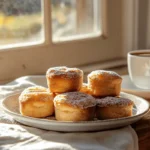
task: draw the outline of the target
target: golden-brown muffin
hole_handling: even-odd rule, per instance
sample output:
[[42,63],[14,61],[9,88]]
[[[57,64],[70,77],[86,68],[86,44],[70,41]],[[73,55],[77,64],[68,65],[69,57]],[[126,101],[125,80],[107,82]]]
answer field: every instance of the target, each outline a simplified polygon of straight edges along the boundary
[[80,91],[80,92],[85,93],[91,95],[91,92],[89,88],[88,89],[88,84],[87,83],[83,83],[81,88]]
[[83,71],[77,68],[58,67],[53,67],[55,68],[50,68],[48,69],[46,74],[47,82],[48,86],[50,91],[54,93],[61,93],[73,91],[78,91],[82,87],[83,77]]
[[19,101],[20,113],[23,115],[33,117],[40,118],[49,116],[53,114],[54,112],[54,106],[53,102],[54,96],[52,93],[48,92],[48,89],[43,87],[37,86],[33,87],[30,87],[24,90],[19,97]]
[[134,105],[133,101],[130,100],[125,98],[117,97],[104,97],[106,98],[96,99],[97,103],[96,111],[96,115],[98,119],[110,119],[126,117],[132,116],[132,112],[133,106]]
[[120,94],[122,79],[118,74],[112,71],[98,70],[91,72],[88,76],[88,86],[90,90],[92,95],[95,96],[99,97],[110,96],[118,96]]
[[54,99],[55,113],[56,120],[61,121],[85,121],[92,120],[94,118],[95,112],[96,101],[95,98],[90,95],[84,93],[78,92],[67,92],[69,93],[65,93],[57,95]]

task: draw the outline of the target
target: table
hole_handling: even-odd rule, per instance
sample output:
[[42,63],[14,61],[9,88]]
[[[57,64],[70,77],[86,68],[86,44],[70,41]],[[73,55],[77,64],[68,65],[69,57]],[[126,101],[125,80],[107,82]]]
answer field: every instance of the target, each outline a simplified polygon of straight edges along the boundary
[[149,113],[139,121],[133,124],[132,126],[135,130],[138,136],[139,140],[139,150],[150,150],[150,110]]

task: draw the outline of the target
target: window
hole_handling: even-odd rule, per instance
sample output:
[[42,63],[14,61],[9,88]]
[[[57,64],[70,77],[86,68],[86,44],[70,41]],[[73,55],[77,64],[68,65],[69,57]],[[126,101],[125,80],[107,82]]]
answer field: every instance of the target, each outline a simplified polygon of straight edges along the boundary
[[4,80],[10,80],[24,75],[39,74],[44,74],[47,69],[52,66],[58,66],[63,65],[80,67],[89,64],[99,62],[106,62],[109,60],[115,60],[122,58],[123,54],[123,31],[122,24],[123,8],[123,1],[117,0],[112,1],[106,0],[10,0],[12,1],[5,0],[1,0],[0,3],[0,70],[0,83]]
[[[13,0],[9,1],[5,0],[1,0],[0,3],[0,48],[16,46],[23,46],[37,44],[44,42],[44,38],[43,13],[42,4],[41,0],[25,0],[27,1],[19,0]],[[52,38],[53,42],[66,41],[73,39],[87,38],[90,37],[99,36],[101,32],[100,29],[100,0],[92,0],[94,1],[88,0],[51,0],[51,6],[52,14],[51,12],[52,28]]]
[[92,37],[97,36],[99,36],[101,32],[100,27],[100,19],[101,21],[100,14],[100,0],[58,0],[52,0],[52,6],[51,4],[52,10],[52,34],[53,40],[54,42],[65,41],[76,39]]
[[12,1],[5,0],[1,0],[0,3],[0,47],[1,49],[5,47],[9,48],[10,47],[15,46],[19,46],[30,45],[35,43],[36,44],[42,43],[44,41],[43,30],[43,14],[42,9],[41,0],[10,0]]

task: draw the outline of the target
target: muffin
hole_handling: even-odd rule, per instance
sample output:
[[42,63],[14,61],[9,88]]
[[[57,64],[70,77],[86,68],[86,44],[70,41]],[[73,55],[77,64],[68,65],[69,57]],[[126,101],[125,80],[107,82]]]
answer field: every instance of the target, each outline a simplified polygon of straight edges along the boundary
[[79,91],[82,86],[83,80],[83,71],[77,68],[58,67],[53,67],[55,68],[50,68],[48,69],[46,74],[47,82],[49,90],[50,91],[54,93],[61,93],[75,91]]
[[134,105],[133,101],[130,100],[126,98],[116,97],[106,97],[104,98],[100,98],[96,99],[97,103],[96,112],[96,117],[99,119],[112,119],[126,117],[132,116],[132,112],[133,106]]
[[67,92],[69,93],[65,93],[57,95],[54,99],[55,113],[56,120],[61,121],[84,121],[93,120],[95,114],[95,110],[96,102],[95,98],[90,95],[84,93],[78,92]]
[[23,91],[19,97],[19,101],[20,113],[25,116],[28,116],[37,118],[41,118],[49,116],[54,114],[54,106],[53,102],[54,96],[52,93],[48,92],[48,89],[43,87],[37,86],[33,86],[35,87],[31,87],[27,88]]
[[114,96],[118,96],[120,94],[122,79],[118,74],[112,71],[98,70],[91,72],[88,76],[88,86],[90,90],[92,95],[97,97]]

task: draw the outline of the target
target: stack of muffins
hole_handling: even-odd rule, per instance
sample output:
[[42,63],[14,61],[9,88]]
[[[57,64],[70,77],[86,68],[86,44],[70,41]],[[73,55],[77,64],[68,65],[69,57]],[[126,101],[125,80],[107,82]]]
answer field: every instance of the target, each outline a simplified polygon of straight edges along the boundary
[[47,81],[48,89],[40,86],[30,87],[24,90],[19,97],[19,101],[20,111],[22,115],[39,118],[43,118],[48,116],[55,115],[56,120],[61,121],[87,121],[95,119],[93,118],[102,119],[111,119],[131,116],[132,114],[133,102],[128,99],[119,97],[120,94],[122,78],[116,73],[111,71],[98,70],[91,72],[88,76],[88,84],[83,83],[83,71],[77,68],[57,67],[49,68],[46,73],[46,77]]

